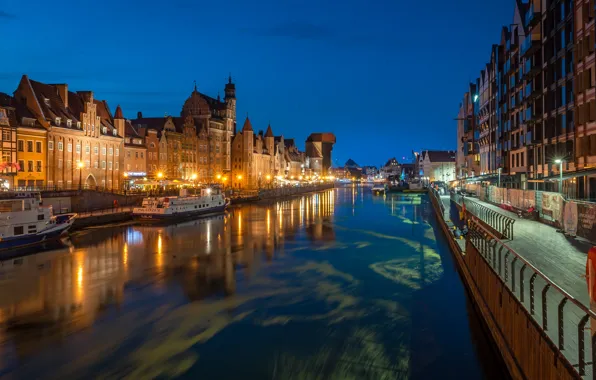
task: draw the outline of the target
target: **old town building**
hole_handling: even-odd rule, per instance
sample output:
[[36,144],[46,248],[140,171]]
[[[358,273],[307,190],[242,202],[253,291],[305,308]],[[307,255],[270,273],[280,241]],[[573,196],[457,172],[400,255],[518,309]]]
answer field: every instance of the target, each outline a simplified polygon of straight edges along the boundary
[[306,156],[305,153],[300,151],[296,145],[294,139],[284,139],[285,146],[285,150],[284,154],[285,162],[285,168],[284,173],[286,178],[293,180],[299,178],[305,174],[305,170],[304,165]]
[[70,92],[67,84],[46,84],[31,80],[24,74],[14,94],[17,102],[23,103],[47,132],[47,144],[44,148],[47,152],[47,185],[51,187],[64,188],[83,186],[90,188],[121,189],[123,154],[125,126],[125,119],[113,118],[106,101],[96,100],[92,91]]
[[[147,148],[144,136],[141,135],[132,125],[129,120],[125,120],[125,127],[124,150],[124,171],[123,176],[128,181],[133,181],[136,179],[145,178],[147,175]],[[121,108],[118,106],[115,113],[115,118],[123,119]]]
[[0,188],[13,188],[15,176],[17,175],[17,171],[21,169],[18,165],[17,156],[17,134],[18,118],[16,112],[14,99],[6,94],[0,93],[0,160]]
[[213,98],[199,92],[196,86],[183,105],[180,117],[144,117],[139,111],[137,119],[130,121],[140,134],[146,137],[148,159],[147,163],[149,176],[154,177],[160,176],[165,179],[196,179],[202,182],[211,182],[231,171],[231,139],[235,132],[236,120],[236,101],[235,86],[230,77],[225,87],[225,96],[222,102],[221,97]]
[[456,152],[452,151],[433,151],[425,150],[420,153],[418,165],[421,178],[428,183],[436,181],[450,182],[456,179]]
[[261,133],[255,134],[248,116],[245,121],[241,132],[237,133],[234,137],[232,143],[232,186],[236,188],[260,188],[271,184],[274,178],[281,173],[282,169],[280,157],[283,153],[279,149],[274,137],[270,124],[265,134]]

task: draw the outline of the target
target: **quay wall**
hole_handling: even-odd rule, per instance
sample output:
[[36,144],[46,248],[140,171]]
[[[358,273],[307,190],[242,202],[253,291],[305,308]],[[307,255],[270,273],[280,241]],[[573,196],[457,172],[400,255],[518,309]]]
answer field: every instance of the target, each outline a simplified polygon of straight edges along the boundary
[[440,226],[448,241],[452,252],[456,260],[459,273],[473,301],[475,307],[482,317],[513,379],[576,379],[580,378],[550,339],[527,312],[524,307],[510,291],[500,278],[487,263],[470,241],[466,243],[465,253],[461,251],[454,239],[443,217],[437,198],[429,194],[434,209]]

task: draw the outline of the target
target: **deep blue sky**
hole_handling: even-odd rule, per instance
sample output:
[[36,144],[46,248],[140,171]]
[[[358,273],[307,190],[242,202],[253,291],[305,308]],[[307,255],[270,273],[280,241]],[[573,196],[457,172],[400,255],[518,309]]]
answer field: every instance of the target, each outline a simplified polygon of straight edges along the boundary
[[361,165],[382,163],[392,156],[410,158],[412,149],[455,149],[456,118],[459,103],[469,80],[475,78],[489,57],[491,44],[499,42],[501,25],[509,25],[513,16],[514,0],[438,0],[332,1],[318,0],[280,1],[106,0],[98,2],[0,0],[0,92],[13,93],[23,72],[33,79],[50,83],[66,82],[72,90],[93,90],[98,98],[107,99],[113,110],[120,103],[127,118],[134,118],[139,110],[146,116],[178,115],[196,80],[200,91],[215,96],[221,92],[230,71],[237,85],[239,127],[248,112],[255,129],[265,129],[270,120],[274,133],[296,138],[301,147],[308,133],[330,131],[338,136],[333,158],[342,164],[350,157]]

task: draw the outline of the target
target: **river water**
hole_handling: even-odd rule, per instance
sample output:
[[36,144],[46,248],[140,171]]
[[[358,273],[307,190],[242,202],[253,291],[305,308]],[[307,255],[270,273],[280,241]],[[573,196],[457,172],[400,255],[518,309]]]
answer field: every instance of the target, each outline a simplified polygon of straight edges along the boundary
[[131,224],[98,227],[74,233],[63,247],[1,262],[0,277],[0,376],[15,378],[165,378],[180,377],[211,379],[422,379],[439,378],[501,379],[506,376],[468,299],[426,195],[404,195],[372,196],[370,189],[350,186],[277,202],[249,205],[231,209],[226,215],[166,226],[142,226]]

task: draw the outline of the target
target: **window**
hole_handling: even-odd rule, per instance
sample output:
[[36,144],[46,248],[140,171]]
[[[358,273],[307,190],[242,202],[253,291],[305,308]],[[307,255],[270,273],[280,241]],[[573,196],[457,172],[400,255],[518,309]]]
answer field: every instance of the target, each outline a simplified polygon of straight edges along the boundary
[[56,117],[55,120],[55,124],[58,126],[60,126],[61,122],[61,118],[60,117]]
[[108,169],[111,170],[112,170],[113,167],[112,162],[113,161],[109,161],[108,164]]
[[42,172],[42,161],[36,161],[36,171],[38,172]]
[[96,131],[95,130],[95,126],[93,124],[92,126],[92,132]]
[[96,170],[99,166],[99,165],[98,161],[94,161],[94,168],[96,168]]
[[94,154],[95,154],[97,155],[99,151],[99,149],[96,145],[93,149]]
[[77,128],[80,129],[81,129],[81,122],[77,122]]
[[67,146],[67,152],[72,152],[72,143],[68,143]]
[[129,151],[125,154],[127,154],[127,158],[130,158],[131,156],[131,152]]
[[61,159],[59,159],[58,162],[58,168],[62,168],[63,164],[63,160]]
[[11,131],[8,129],[3,129],[2,132],[2,140],[7,141],[11,141]]
[[119,150],[117,147],[115,150],[115,156],[119,156]]
[[42,153],[42,143],[39,141],[37,141],[36,144],[36,152],[38,153]]
[[29,141],[31,140],[27,141],[27,152],[33,152],[33,141]]
[[144,154],[142,151],[140,154],[141,159],[142,158],[144,158]]
[[59,151],[63,151],[63,142],[59,141],[61,142],[58,142],[58,149]]
[[111,146],[108,151],[108,153],[111,157],[113,154],[113,149]]
[[67,127],[69,127],[69,129],[72,125],[72,121],[70,119],[68,120],[67,121]]
[[27,171],[29,172],[33,172],[34,170],[33,161],[28,161],[27,164]]
[[54,146],[54,142],[53,141],[49,141],[48,144],[48,148],[49,150],[53,150]]
[[112,130],[113,136],[117,136],[117,130],[115,129]]
[[20,152],[24,152],[24,141],[22,140],[18,140],[17,145],[17,150]]
[[119,163],[117,162],[115,162],[115,170],[119,170]]
[[105,156],[106,154],[106,147],[102,147],[101,153],[102,152],[101,154]]
[[88,145],[86,145],[85,150],[85,151],[88,155],[90,152],[90,146]]
[[81,147],[80,143],[77,143],[76,146],[76,153],[80,153],[81,151]]
[[104,126],[102,129],[103,129],[103,134],[107,134],[107,127]]
[[14,229],[14,233],[12,233],[16,236],[19,235],[23,235],[24,233],[24,227],[22,226],[15,226]]
[[101,164],[101,168],[104,169],[106,168],[106,161],[102,161]]
[[135,158],[138,159],[139,157],[139,152],[135,152]]
[[23,172],[25,169],[25,165],[24,160],[19,160],[18,162],[19,168],[18,166],[18,171]]

